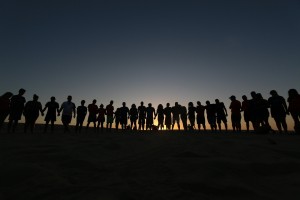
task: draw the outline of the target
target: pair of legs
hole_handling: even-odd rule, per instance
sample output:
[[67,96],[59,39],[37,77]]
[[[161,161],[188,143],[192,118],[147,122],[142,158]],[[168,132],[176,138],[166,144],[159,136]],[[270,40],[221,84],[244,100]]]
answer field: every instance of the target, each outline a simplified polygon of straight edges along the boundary
[[130,126],[132,131],[133,130],[135,129],[136,131],[137,125],[136,123],[137,119],[131,119],[131,126]]
[[0,116],[0,132],[3,126],[3,124],[9,113],[8,112],[6,113],[1,113]]
[[80,133],[82,129],[83,123],[84,120],[77,119],[75,130],[76,134],[78,131]]
[[140,116],[139,118],[138,125],[139,123],[139,128],[137,129],[141,130],[145,130],[145,118]]
[[152,130],[153,120],[153,118],[147,118],[146,123],[146,129],[147,131],[149,127],[149,130]]
[[231,118],[233,131],[237,131],[240,132],[241,130],[241,116],[239,115],[232,115]]
[[294,125],[296,125],[294,127],[295,131],[299,133],[300,131],[300,112],[291,112],[292,117],[294,121]]
[[88,121],[86,128],[87,131],[91,122],[92,123],[94,124],[94,131],[96,131],[96,121]]
[[8,126],[8,132],[10,132],[12,128],[12,132],[15,132],[16,126],[17,128],[18,122],[20,120],[16,119],[9,119]]
[[189,116],[189,119],[192,130],[196,129],[195,128],[195,116]]
[[216,117],[214,116],[208,116],[207,119],[208,117],[208,121],[210,125],[211,129],[211,131],[216,131],[217,129],[216,121]]
[[105,121],[102,120],[98,121],[97,128],[97,130],[98,132],[100,128],[102,133],[103,132],[104,126],[104,122]]
[[177,117],[173,117],[172,131],[174,128],[176,122],[177,124],[178,130],[180,130],[180,127],[179,116]]
[[[113,116],[107,116],[107,124],[106,129],[110,131],[111,131],[112,127],[113,120],[114,120]],[[118,129],[118,124],[116,123],[116,129]],[[118,121],[116,118],[116,122]]]
[[226,116],[218,116],[217,118],[217,122],[219,131],[221,131],[221,124],[223,121],[225,128],[226,132],[228,129]]
[[64,133],[69,132],[70,132],[69,125],[71,121],[72,117],[73,116],[66,115],[62,115],[62,122],[64,126]]
[[54,124],[55,120],[47,120],[45,124],[44,131],[46,134],[48,127],[48,126],[51,121],[51,132],[55,131],[54,130]]
[[25,118],[24,131],[24,133],[26,133],[29,126],[30,129],[30,132],[33,133],[34,128],[36,120],[37,120],[37,117],[29,117]]

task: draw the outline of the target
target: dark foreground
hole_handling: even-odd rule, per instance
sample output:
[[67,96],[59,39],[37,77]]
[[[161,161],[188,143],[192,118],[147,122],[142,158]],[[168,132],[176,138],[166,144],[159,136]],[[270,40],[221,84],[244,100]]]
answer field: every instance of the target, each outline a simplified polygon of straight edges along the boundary
[[0,134],[0,200],[22,200],[26,199],[39,200],[53,199],[57,200],[82,199],[86,200],[109,199],[131,200],[154,199],[248,199],[300,199],[300,136],[294,135],[281,135],[227,134],[187,134],[183,132],[172,133],[168,132],[143,132],[109,133],[97,134],[93,133],[77,135],[73,134],[66,134],[59,131],[53,134],[20,134]]

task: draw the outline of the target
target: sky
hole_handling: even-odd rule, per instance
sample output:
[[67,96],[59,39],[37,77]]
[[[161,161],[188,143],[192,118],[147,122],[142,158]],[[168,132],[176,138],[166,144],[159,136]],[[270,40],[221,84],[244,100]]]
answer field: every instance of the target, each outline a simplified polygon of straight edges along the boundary
[[[76,105],[84,98],[88,104],[94,99],[106,106],[113,99],[115,107],[120,107],[123,101],[129,106],[133,103],[138,104],[143,101],[147,104],[151,102],[155,108],[161,102],[164,106],[168,101],[172,106],[176,101],[185,106],[190,102],[202,101],[203,105],[206,100],[213,102],[217,97],[228,107],[230,103],[229,97],[234,94],[239,101],[244,94],[250,98],[250,91],[260,92],[266,99],[270,97],[269,91],[274,89],[286,99],[288,89],[294,88],[299,91],[300,59],[300,1],[294,0],[238,0],[234,1],[214,0],[193,1],[189,0],[141,0],[137,1],[127,0],[74,0],[70,1],[58,0],[34,0],[22,1],[9,0],[0,2],[0,71],[0,93],[10,91],[16,94],[20,87],[26,89],[25,99],[31,100],[33,94],[38,94],[43,105],[54,95],[60,104],[71,94]],[[289,115],[288,120],[290,130],[292,121]],[[44,120],[40,117],[39,122]]]

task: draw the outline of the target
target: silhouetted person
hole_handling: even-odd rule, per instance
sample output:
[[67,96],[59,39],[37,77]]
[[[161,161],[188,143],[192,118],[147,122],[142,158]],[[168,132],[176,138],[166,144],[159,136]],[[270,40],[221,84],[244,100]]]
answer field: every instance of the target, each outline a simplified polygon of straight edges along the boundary
[[166,106],[165,110],[164,108],[165,121],[166,129],[169,130],[171,129],[172,119],[172,108],[170,107],[170,103],[167,103]]
[[96,102],[95,98],[92,102],[92,104],[89,104],[88,107],[89,117],[88,115],[88,120],[86,128],[87,129],[89,128],[89,124],[92,122],[94,125],[94,131],[96,131],[96,123],[97,119],[98,107],[96,104],[97,100]]
[[105,109],[103,104],[100,104],[98,111],[98,115],[97,120],[98,122],[97,129],[99,132],[99,127],[101,128],[101,132],[103,132],[105,119],[106,109]]
[[116,130],[117,132],[119,127],[121,116],[121,114],[120,109],[122,108],[117,108],[115,112],[115,117],[114,115],[115,120],[115,124]]
[[82,100],[81,103],[81,105],[77,107],[77,117],[75,131],[80,133],[82,129],[83,123],[87,114],[87,107],[85,105],[85,100]]
[[136,124],[138,117],[138,109],[137,109],[135,104],[132,104],[132,105],[129,111],[130,120],[131,124],[130,126],[131,130],[136,130],[137,128],[137,124]]
[[289,102],[288,110],[291,114],[292,117],[294,121],[294,128],[297,133],[300,133],[300,96],[297,90],[295,89],[290,89],[288,92],[288,104]]
[[258,109],[258,101],[257,96],[255,91],[253,91],[250,93],[252,98],[251,100],[248,100],[248,109],[249,117],[249,121],[251,121],[254,131],[257,131],[259,126],[259,118],[258,114],[259,116]]
[[114,122],[114,112],[113,101],[111,100],[109,105],[106,106],[107,123],[107,128],[110,132],[111,131],[113,120]]
[[130,108],[126,107],[126,103],[124,102],[123,101],[122,106],[120,109],[120,121],[122,130],[125,130],[127,126],[128,122],[128,119],[129,109]]
[[149,127],[150,130],[152,130],[153,122],[153,118],[155,115],[155,109],[153,108],[151,103],[149,103],[147,108],[146,109],[146,129],[147,131]]
[[225,127],[226,132],[228,128],[227,127],[227,119],[228,113],[227,115],[227,110],[223,102],[221,102],[217,99],[215,99],[215,104],[217,116],[217,122],[219,130],[220,132],[221,130],[221,122],[223,122],[225,126]]
[[245,112],[244,113],[244,120],[246,124],[246,127],[248,133],[249,131],[249,127],[250,115],[249,106],[249,102],[247,98],[247,96],[243,95],[242,98],[243,99],[241,111]]
[[285,99],[281,96],[279,96],[277,92],[275,90],[271,90],[270,93],[271,97],[268,100],[269,106],[270,104],[271,115],[274,119],[276,123],[277,129],[278,127],[279,132],[282,132],[282,127],[284,131],[287,132],[287,126],[286,119],[286,115],[290,113],[288,113],[287,105]]
[[74,103],[72,101],[72,96],[68,96],[67,101],[62,104],[58,114],[59,116],[62,111],[61,119],[64,126],[64,132],[70,132],[69,127],[70,122],[71,124],[72,117],[72,113],[74,118],[76,117],[76,107]]
[[262,95],[259,93],[257,93],[257,105],[258,119],[259,125],[260,125],[267,128],[271,128],[268,121],[269,116],[269,112],[268,108],[270,107],[269,102],[265,99],[263,99]]
[[230,108],[231,110],[231,118],[233,131],[237,131],[240,132],[241,130],[241,102],[237,100],[236,101],[236,97],[232,95],[230,98],[231,102],[229,109]]
[[211,104],[210,101],[206,101],[206,105],[205,110],[206,108],[207,119],[210,125],[212,131],[216,131],[216,109],[215,104]]
[[59,104],[55,101],[55,97],[51,97],[49,102],[46,103],[44,108],[43,111],[44,113],[47,108],[47,112],[44,120],[46,123],[45,122],[44,132],[47,132],[47,127],[48,129],[49,122],[51,122],[51,132],[55,131],[54,130],[54,123],[56,120],[57,113],[59,110]]
[[201,105],[201,102],[199,101],[197,101],[197,105],[196,109],[197,117],[198,130],[200,131],[201,127],[201,123],[202,125],[204,130],[206,131],[205,116],[205,106]]
[[42,116],[44,115],[42,108],[42,104],[38,101],[39,97],[35,94],[33,95],[33,99],[32,101],[28,101],[25,105],[24,110],[25,122],[24,129],[24,133],[28,132],[27,131],[28,125],[30,128],[31,133],[33,133],[33,131],[35,124],[36,121],[39,116],[39,112],[41,112]]
[[175,123],[177,123],[178,129],[179,131],[180,129],[180,123],[179,119],[181,110],[180,111],[180,107],[178,103],[179,102],[175,102],[175,106],[172,107],[172,112],[173,118],[172,129],[173,131]]
[[193,102],[189,102],[188,105],[188,116],[190,123],[191,129],[194,130],[195,128],[195,120],[196,116],[195,118],[196,107],[194,107]]
[[11,92],[7,92],[3,94],[0,98],[0,131],[1,131],[3,124],[5,120],[9,114],[10,110],[10,98],[11,98],[13,94]]
[[137,129],[141,130],[145,130],[145,126],[146,112],[146,107],[145,107],[143,102],[141,102],[139,107],[138,108],[138,116],[139,118],[138,120],[139,128]]
[[[188,130],[187,119],[188,112],[186,107],[185,106],[181,106],[181,107],[180,111],[181,109],[180,116],[183,126],[184,130],[186,131]],[[192,127],[190,124],[191,128],[192,128]]]
[[164,128],[164,109],[162,104],[159,104],[157,108],[156,114],[155,118],[157,115],[158,119],[158,129],[163,130]]
[[8,132],[10,132],[12,125],[12,131],[15,132],[15,130],[18,124],[18,122],[21,118],[26,100],[23,96],[24,95],[26,91],[24,89],[20,89],[18,95],[16,95],[12,96],[10,106],[10,112],[8,126]]

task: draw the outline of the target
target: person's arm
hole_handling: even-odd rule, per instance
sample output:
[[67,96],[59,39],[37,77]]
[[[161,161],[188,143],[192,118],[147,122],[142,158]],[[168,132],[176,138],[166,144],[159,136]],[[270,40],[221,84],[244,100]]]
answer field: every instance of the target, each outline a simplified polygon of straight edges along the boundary
[[73,110],[74,116],[73,116],[75,119],[76,115],[76,107],[74,103],[73,104]]
[[47,102],[43,110],[42,109],[42,113],[43,111],[44,113],[47,108]]
[[59,117],[62,110],[63,110],[64,104],[63,102],[61,106],[61,107],[58,111],[58,115]]
[[285,100],[286,99],[282,98],[282,103],[284,107],[286,114],[289,115],[290,114]]
[[228,116],[227,110],[223,102],[223,108],[225,112],[226,116]]
[[40,102],[39,105],[39,111],[40,111],[42,116],[44,116],[44,112],[42,108],[42,104]]

